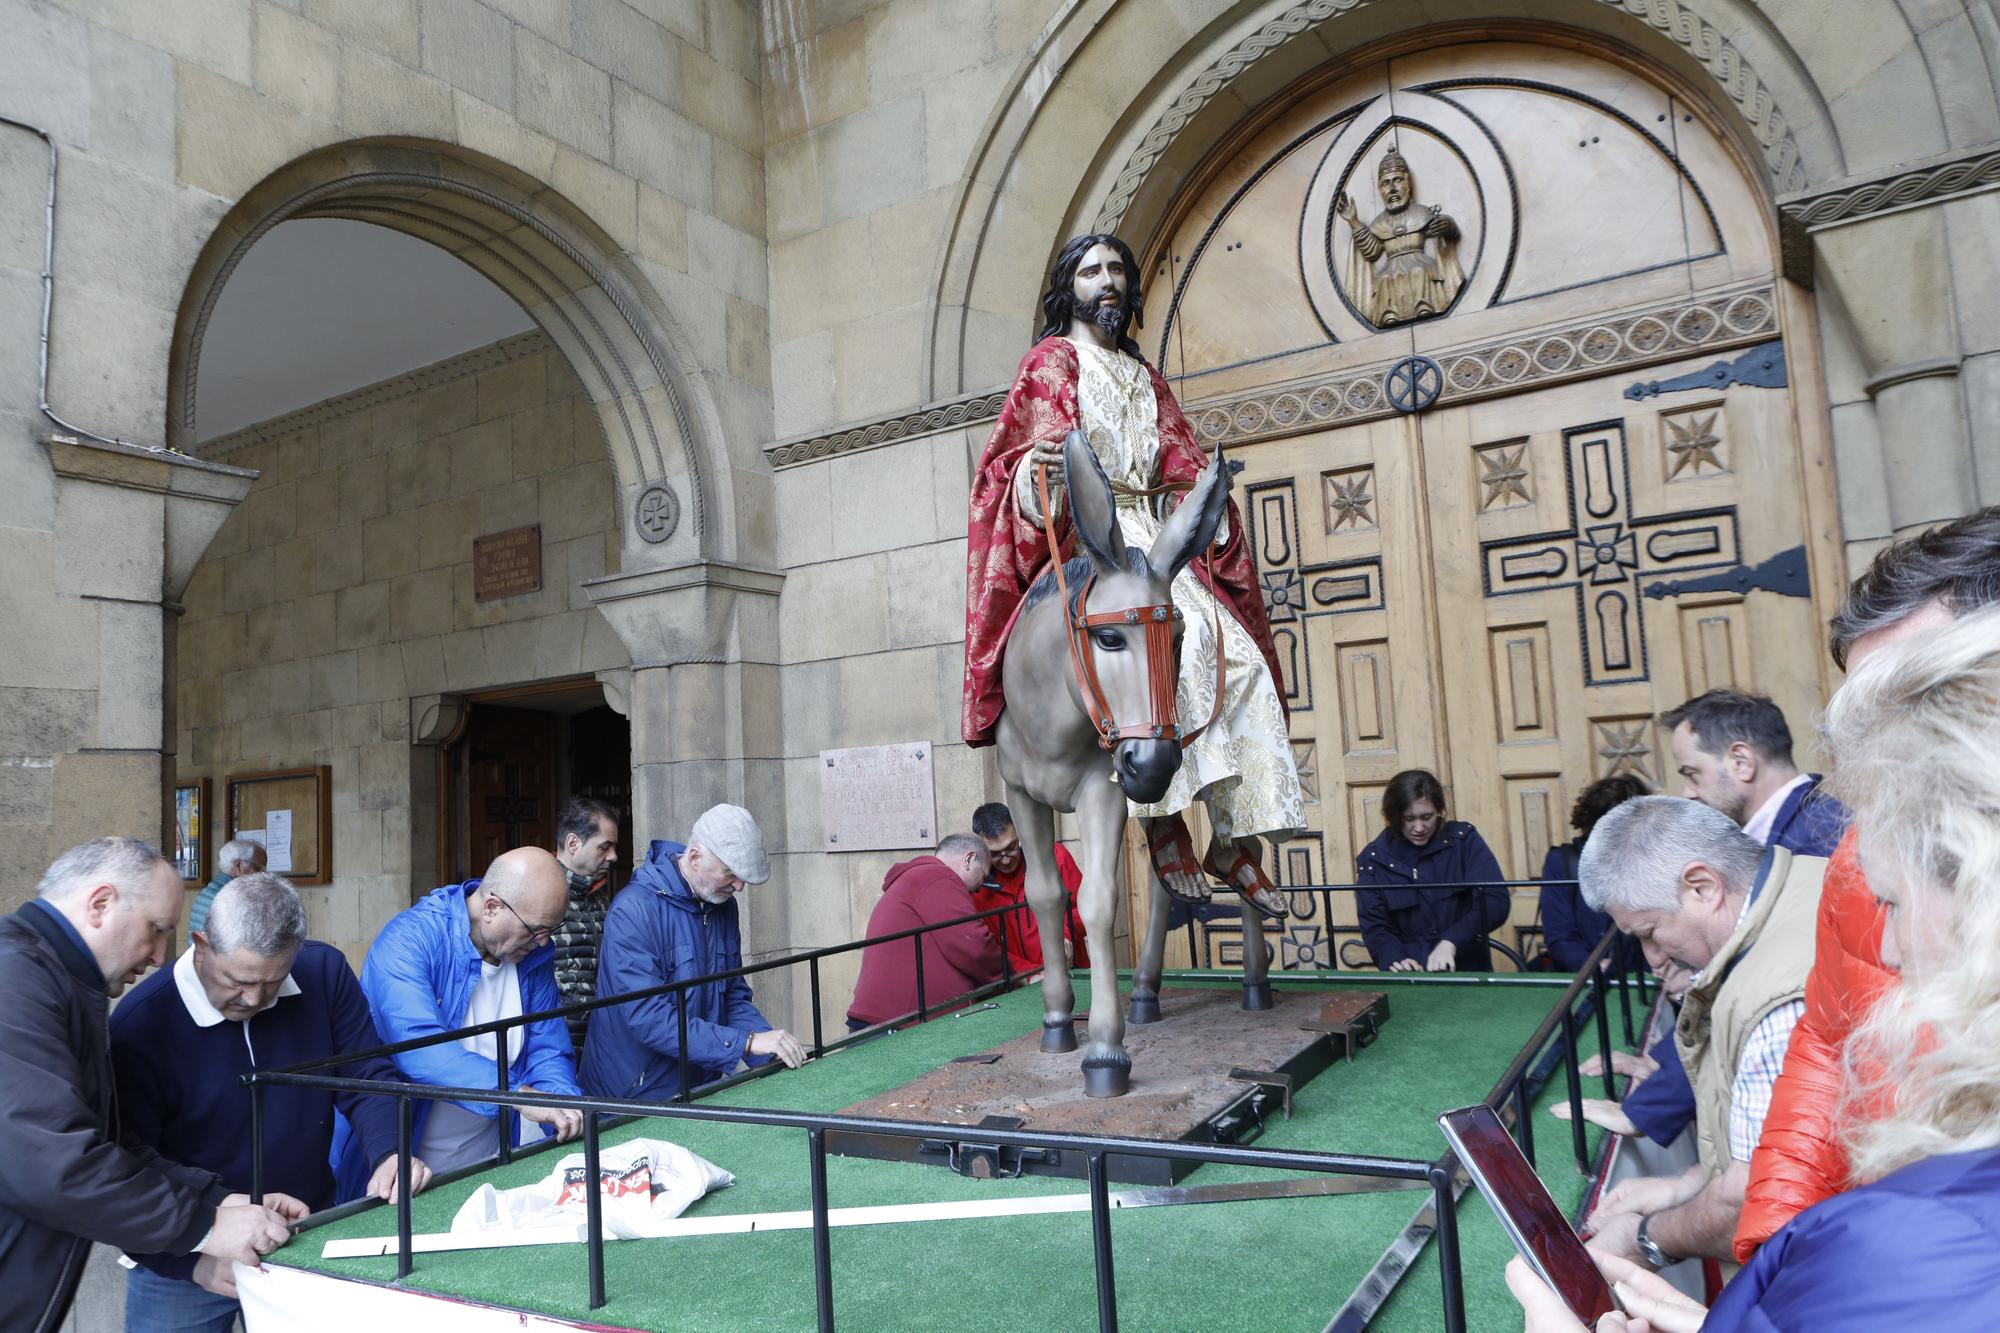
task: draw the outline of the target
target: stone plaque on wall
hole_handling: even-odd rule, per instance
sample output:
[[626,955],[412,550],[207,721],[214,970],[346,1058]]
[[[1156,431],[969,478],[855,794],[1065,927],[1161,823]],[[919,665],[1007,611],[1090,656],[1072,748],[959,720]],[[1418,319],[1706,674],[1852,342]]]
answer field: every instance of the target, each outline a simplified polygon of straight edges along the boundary
[[483,602],[540,591],[542,585],[542,555],[539,525],[531,525],[477,538],[473,550],[474,586],[475,601]]
[[937,840],[931,744],[919,741],[891,745],[820,751],[821,807],[825,851],[932,848]]

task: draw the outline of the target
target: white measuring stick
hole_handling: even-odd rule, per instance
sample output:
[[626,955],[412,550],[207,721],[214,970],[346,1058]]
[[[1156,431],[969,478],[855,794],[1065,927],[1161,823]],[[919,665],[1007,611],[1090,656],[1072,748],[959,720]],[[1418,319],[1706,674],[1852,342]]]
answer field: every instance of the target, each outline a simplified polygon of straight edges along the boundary
[[[834,1208],[828,1210],[828,1225],[838,1227],[1019,1215],[1087,1212],[1091,1206],[1088,1192],[1060,1195]],[[814,1220],[810,1209],[674,1219],[647,1226],[645,1239],[756,1232],[811,1229]],[[583,1225],[507,1231],[417,1234],[412,1237],[412,1252],[419,1253],[582,1242]],[[380,1257],[398,1253],[398,1239],[394,1235],[327,1241],[322,1252],[322,1258]],[[619,1239],[606,1230],[606,1241]]]

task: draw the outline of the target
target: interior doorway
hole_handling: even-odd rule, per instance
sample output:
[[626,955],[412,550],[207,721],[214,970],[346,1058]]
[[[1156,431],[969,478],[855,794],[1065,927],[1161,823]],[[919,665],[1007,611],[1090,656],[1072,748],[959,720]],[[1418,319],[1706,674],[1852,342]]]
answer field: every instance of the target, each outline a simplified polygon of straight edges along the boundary
[[440,751],[439,830],[441,882],[462,882],[477,875],[500,853],[522,845],[553,848],[556,820],[564,804],[575,795],[603,801],[618,812],[619,850],[608,887],[613,893],[630,878],[632,859],[629,723],[606,704],[601,685],[587,678],[484,693],[471,697],[461,735]]

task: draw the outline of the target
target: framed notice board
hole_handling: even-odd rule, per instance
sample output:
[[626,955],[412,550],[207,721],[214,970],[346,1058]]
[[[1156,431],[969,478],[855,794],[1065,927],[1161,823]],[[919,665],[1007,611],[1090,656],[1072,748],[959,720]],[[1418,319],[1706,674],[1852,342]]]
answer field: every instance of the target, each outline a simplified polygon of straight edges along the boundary
[[266,846],[269,871],[283,875],[297,885],[321,885],[331,882],[332,825],[331,812],[331,767],[320,766],[232,775],[227,782],[227,835],[233,837],[251,836]]
[[190,889],[204,886],[210,874],[208,824],[212,813],[209,806],[210,779],[203,777],[175,786],[174,791],[174,860],[181,877]]

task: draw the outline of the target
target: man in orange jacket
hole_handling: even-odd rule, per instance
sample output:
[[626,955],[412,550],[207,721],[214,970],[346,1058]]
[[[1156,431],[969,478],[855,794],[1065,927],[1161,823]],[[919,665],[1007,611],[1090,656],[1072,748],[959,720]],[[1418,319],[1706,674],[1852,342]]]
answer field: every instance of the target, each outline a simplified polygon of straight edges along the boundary
[[[1852,829],[1837,848],[1826,875],[1817,919],[1816,956],[1804,995],[1805,1011],[1794,1030],[1755,1153],[1732,1251],[1742,1263],[1797,1214],[1852,1184],[1847,1157],[1838,1135],[1843,1045],[1883,993],[1899,979],[1881,960],[1883,913],[1861,874]],[[1933,629],[1961,615],[2000,601],[2000,507],[1992,507],[1884,549],[1855,583],[1831,627],[1831,654],[1846,671],[1887,645]]]

